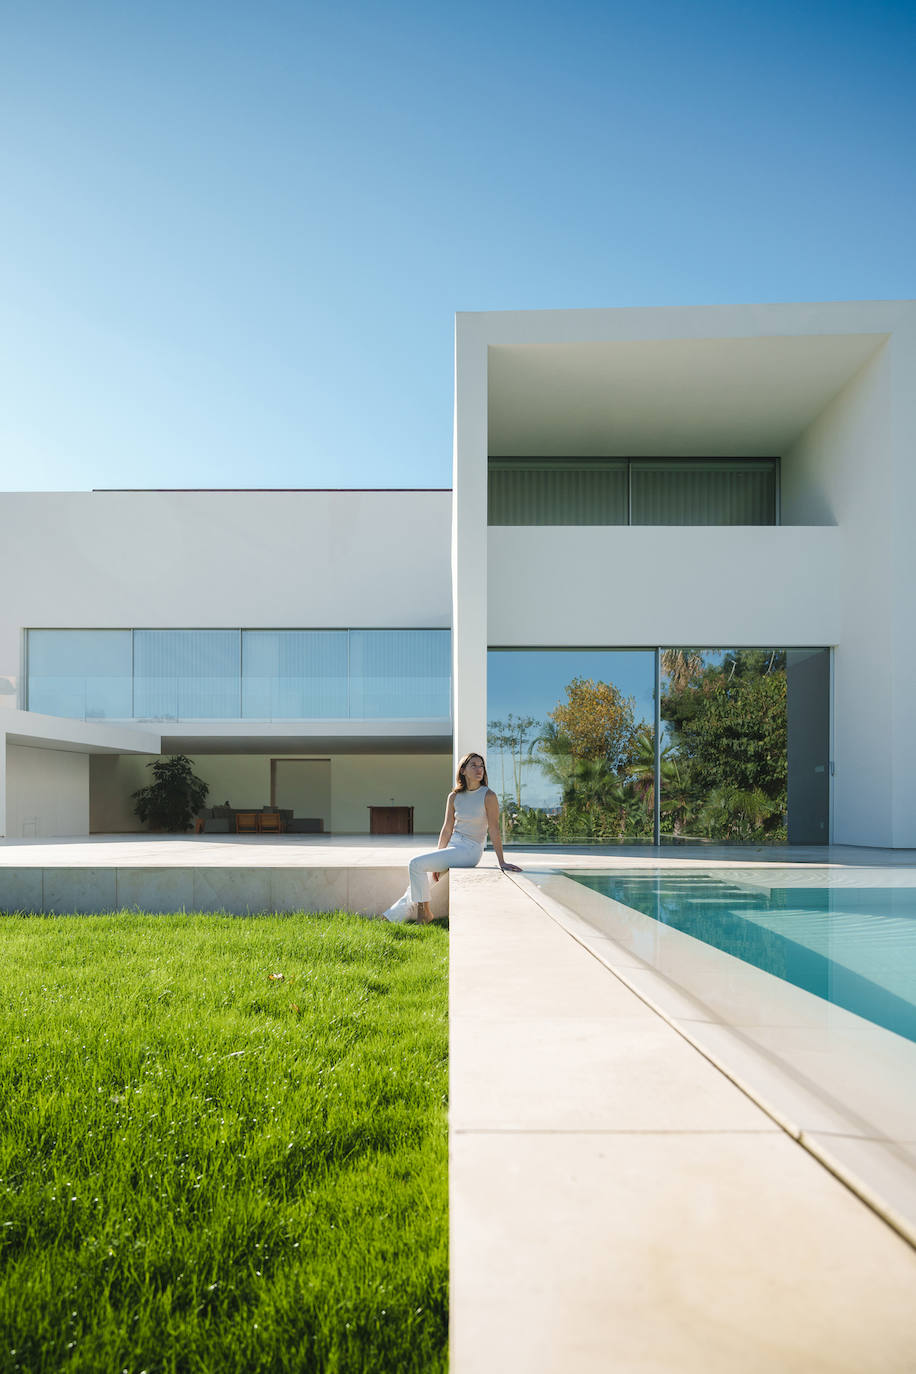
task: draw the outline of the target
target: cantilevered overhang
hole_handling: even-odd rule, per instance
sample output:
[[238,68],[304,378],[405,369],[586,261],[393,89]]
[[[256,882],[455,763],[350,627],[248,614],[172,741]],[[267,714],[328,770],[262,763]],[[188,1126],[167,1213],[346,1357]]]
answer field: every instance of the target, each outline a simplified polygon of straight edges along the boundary
[[223,722],[183,722],[163,724],[162,751],[166,753],[209,754],[450,754],[452,747],[451,721],[439,720],[268,722],[247,721],[240,724]]
[[713,339],[707,338],[597,342],[538,343],[488,347],[488,448],[491,456],[648,456],[765,457],[782,455],[888,338],[884,333]]
[[153,724],[102,723],[46,715],[15,709],[0,710],[0,737],[5,736],[8,744],[86,754],[158,754],[161,750],[159,727]]
[[898,330],[912,328],[913,301],[856,301],[713,306],[514,311],[459,313],[456,319],[456,499],[460,499],[462,463],[482,448],[478,420],[484,418],[491,457],[615,456],[620,457],[780,457]]
[[449,719],[348,721],[198,722],[97,723],[16,710],[0,711],[0,732],[10,744],[80,753],[151,754],[316,754],[450,754],[452,747],[452,731]]

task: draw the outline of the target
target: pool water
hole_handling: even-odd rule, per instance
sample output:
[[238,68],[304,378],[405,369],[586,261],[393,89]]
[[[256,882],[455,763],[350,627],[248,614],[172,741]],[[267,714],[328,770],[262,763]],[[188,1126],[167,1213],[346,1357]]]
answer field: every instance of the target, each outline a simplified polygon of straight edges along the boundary
[[916,1042],[916,887],[784,886],[759,888],[712,875],[567,872],[565,876],[655,920],[683,932]]

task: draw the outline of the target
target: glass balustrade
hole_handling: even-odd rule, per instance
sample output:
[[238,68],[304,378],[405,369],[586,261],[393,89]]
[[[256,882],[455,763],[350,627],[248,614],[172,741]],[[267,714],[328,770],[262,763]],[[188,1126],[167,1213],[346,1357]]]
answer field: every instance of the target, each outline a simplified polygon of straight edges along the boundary
[[425,629],[279,630],[195,629],[71,630],[32,629],[28,631],[27,709],[52,715],[99,720],[312,720],[448,719],[451,714],[450,630]]

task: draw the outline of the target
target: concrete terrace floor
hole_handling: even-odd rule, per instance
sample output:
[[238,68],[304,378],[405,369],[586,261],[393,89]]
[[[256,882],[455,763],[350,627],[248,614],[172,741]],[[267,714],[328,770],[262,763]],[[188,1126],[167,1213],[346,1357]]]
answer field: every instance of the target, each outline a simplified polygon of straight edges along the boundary
[[[812,1125],[833,1135],[830,1156],[807,1137],[807,1111],[822,1109],[817,1095],[799,1095],[792,1068],[767,1060],[760,1094],[754,1033],[792,1035],[809,1059],[822,1060],[824,1026],[804,1012],[805,1001],[827,1005],[713,950],[693,972],[707,979],[702,1005],[678,984],[671,965],[655,970],[618,940],[613,924],[582,918],[551,899],[566,881],[550,871],[647,866],[679,871],[792,869],[792,884],[814,883],[823,864],[851,884],[916,877],[916,853],[846,848],[619,847],[512,850],[527,875],[516,880],[497,873],[494,856],[451,877],[450,1002],[451,1374],[855,1374],[916,1372],[916,1250],[841,1178],[872,1152],[897,1147],[857,1123],[815,1118]],[[435,836],[381,837],[126,836],[0,841],[0,909],[14,885],[40,876],[46,888],[65,875],[97,892],[117,874],[168,885],[193,872],[208,895],[246,890],[246,883],[301,883],[301,893],[362,893],[368,910],[403,889],[407,857],[436,843]],[[908,1159],[916,1146],[916,1129],[908,1130],[913,1075],[894,1128]],[[872,1077],[888,1033],[872,1027],[857,1073]],[[893,1178],[876,1174],[878,1190],[909,1187],[913,1172],[898,1149]],[[775,1003],[759,996],[759,979],[778,984]],[[745,1055],[732,1070],[728,1037]],[[721,993],[723,1007],[710,1012],[712,988]],[[916,1046],[900,1041],[901,1064]]]
[[695,1042],[697,1005],[600,929],[543,899],[530,882],[479,870],[452,874],[450,979],[451,1256],[452,1374],[637,1374],[895,1374],[916,1369],[916,1253],[912,1247],[731,1076]]
[[[386,836],[325,835],[303,836],[213,835],[183,836],[134,833],[53,838],[0,838],[0,866],[151,866],[284,866],[297,863],[312,866],[371,866],[404,864],[412,853],[435,847],[438,835]],[[718,846],[713,844],[692,846],[510,846],[511,860],[526,868],[606,868],[609,861],[626,861],[627,867],[653,865],[660,860],[675,866],[802,864],[879,867],[916,865],[916,850],[897,850],[844,846]],[[488,851],[481,866],[495,866],[495,857]]]

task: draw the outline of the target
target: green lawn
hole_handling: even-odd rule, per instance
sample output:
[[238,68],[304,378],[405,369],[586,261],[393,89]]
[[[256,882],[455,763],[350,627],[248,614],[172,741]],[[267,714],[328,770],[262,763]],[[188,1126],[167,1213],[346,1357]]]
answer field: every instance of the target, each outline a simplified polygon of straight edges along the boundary
[[162,1374],[166,1371],[253,1374],[257,1371],[438,1371],[447,1364],[447,935],[440,929],[393,926],[345,914],[239,917],[123,913],[94,917],[0,917],[0,1370]]

